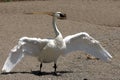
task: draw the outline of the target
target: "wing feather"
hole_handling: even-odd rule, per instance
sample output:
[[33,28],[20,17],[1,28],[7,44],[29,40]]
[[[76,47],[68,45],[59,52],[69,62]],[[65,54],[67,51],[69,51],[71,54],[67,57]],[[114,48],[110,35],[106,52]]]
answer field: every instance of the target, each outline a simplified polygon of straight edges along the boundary
[[6,61],[5,62],[5,63],[2,69],[3,72],[10,72],[15,66],[24,56],[24,54],[22,52],[20,45],[18,45],[14,47],[9,54],[9,55]]
[[18,44],[19,45],[17,45],[13,48],[9,54],[9,55],[6,61],[5,62],[5,63],[2,69],[3,72],[9,72],[15,67],[17,63],[19,63],[24,56],[24,54],[30,55],[33,56],[38,56],[38,54],[39,54],[41,49],[47,44],[47,40],[42,39],[38,38],[40,39],[36,38],[33,38],[23,37],[19,40]]
[[106,51],[99,42],[100,41],[98,41],[91,37],[88,33],[84,32],[80,32],[82,33],[76,33],[78,34],[68,36],[64,38],[65,44],[66,42],[66,47],[67,47],[65,51],[65,53],[69,53],[73,51],[80,50],[84,51],[89,54],[101,59],[101,60],[105,61],[109,61],[112,57],[109,53],[109,52]]

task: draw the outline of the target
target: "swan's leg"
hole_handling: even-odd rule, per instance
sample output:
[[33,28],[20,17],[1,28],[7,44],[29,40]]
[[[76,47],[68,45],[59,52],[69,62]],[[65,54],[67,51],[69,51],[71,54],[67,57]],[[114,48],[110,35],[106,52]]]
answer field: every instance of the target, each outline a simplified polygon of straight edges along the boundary
[[57,76],[61,76],[61,74],[59,73],[57,73],[57,63],[56,65],[57,61],[54,61],[54,67],[53,65],[54,71],[54,75]]
[[40,64],[40,71],[41,73],[42,65],[42,61]]
[[56,70],[57,68],[57,66],[55,62],[53,67],[54,69],[54,73],[57,74]]
[[57,65],[55,60],[54,64],[53,69],[54,67],[54,75],[57,76],[61,76],[61,74],[59,72],[58,74],[56,68],[57,70]]
[[87,55],[86,55],[88,60],[99,60],[99,58],[93,57],[95,56]]
[[41,62],[39,67],[40,69],[40,71],[36,72],[36,75],[42,75],[41,68],[42,70],[42,62]]
[[54,71],[54,75],[57,76],[61,76],[61,74],[56,72],[58,71],[56,70],[57,68],[56,62],[54,62],[54,67],[53,65]]

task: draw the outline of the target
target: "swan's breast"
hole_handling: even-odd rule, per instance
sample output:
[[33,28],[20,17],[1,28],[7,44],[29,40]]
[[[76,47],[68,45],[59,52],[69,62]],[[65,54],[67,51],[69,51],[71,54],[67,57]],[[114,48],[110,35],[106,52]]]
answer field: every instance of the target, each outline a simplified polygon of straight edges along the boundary
[[63,52],[60,48],[59,50],[59,46],[58,48],[57,45],[53,42],[55,41],[52,41],[48,43],[41,52],[38,58],[40,62],[48,63],[51,62],[56,61],[58,58]]

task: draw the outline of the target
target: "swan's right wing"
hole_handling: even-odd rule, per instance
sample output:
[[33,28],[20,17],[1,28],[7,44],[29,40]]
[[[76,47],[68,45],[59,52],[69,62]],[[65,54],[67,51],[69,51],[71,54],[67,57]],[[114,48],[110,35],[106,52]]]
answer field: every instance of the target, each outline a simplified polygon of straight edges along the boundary
[[9,72],[15,67],[17,63],[21,61],[21,60],[24,56],[24,54],[30,55],[33,56],[38,56],[38,53],[40,53],[40,50],[47,44],[47,40],[43,39],[33,38],[30,38],[24,37],[20,39],[18,43],[18,45],[17,45],[13,48],[9,54],[9,55],[6,61],[5,62],[5,63],[2,69],[3,72]]
[[88,34],[84,32],[80,32],[82,33],[79,33],[65,37],[64,40],[66,44],[66,48],[65,53],[69,53],[73,51],[79,50],[84,51],[89,54],[95,56],[95,57],[100,59],[104,61],[108,61],[113,57],[109,54],[110,53],[106,51],[99,42],[100,41],[98,41],[93,38]]
[[12,67],[16,67],[14,66],[24,57],[24,53],[23,55],[21,47],[20,45],[16,45],[11,51],[9,54],[9,55],[6,61],[5,62],[5,63],[2,69],[2,72],[9,72],[14,68]]

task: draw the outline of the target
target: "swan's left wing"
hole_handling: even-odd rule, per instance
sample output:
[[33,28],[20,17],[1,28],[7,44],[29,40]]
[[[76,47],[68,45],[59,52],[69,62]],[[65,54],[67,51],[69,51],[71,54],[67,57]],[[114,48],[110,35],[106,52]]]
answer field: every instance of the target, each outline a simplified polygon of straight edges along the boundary
[[99,58],[104,61],[110,61],[112,57],[102,46],[99,42],[100,41],[98,41],[91,37],[88,33],[82,32],[80,33],[76,33],[78,34],[68,36],[64,38],[64,40],[66,44],[66,48],[65,53],[69,53],[73,51],[80,50],[84,51],[89,54],[95,56],[97,58]]

